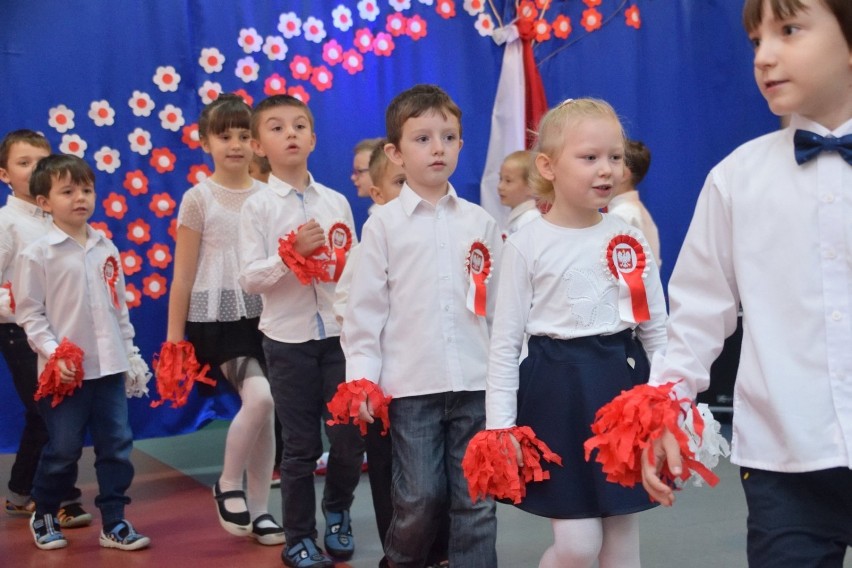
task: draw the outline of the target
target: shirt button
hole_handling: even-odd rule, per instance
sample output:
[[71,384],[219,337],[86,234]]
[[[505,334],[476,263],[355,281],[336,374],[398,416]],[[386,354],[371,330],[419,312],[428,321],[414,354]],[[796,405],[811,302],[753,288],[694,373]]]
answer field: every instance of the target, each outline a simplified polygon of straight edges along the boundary
[[440,243],[440,248],[444,248],[445,247],[445,243]]
[[442,275],[442,280],[448,280],[449,278],[449,276],[445,275],[443,277]]
[[448,305],[445,305],[444,307],[444,311],[447,312],[449,312],[450,308]]
[[842,315],[840,311],[836,310],[832,312],[831,317],[834,321],[839,321],[842,319]]
[[833,259],[837,256],[836,252],[833,248],[831,249],[827,249],[824,254],[824,257],[828,259]]
[[829,193],[825,194],[823,194],[822,197],[823,202],[828,203],[833,203],[835,198],[833,194]]

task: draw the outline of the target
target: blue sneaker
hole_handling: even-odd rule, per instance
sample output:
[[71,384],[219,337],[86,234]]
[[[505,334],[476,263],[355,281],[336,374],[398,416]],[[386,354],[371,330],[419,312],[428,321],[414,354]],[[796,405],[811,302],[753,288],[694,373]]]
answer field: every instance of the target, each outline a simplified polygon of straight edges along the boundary
[[285,565],[292,568],[332,568],[334,565],[333,561],[321,551],[318,548],[315,542],[310,537],[305,537],[294,544],[286,546],[282,553],[282,560]]
[[39,549],[46,550],[56,549],[65,547],[68,543],[59,528],[59,524],[56,520],[53,515],[49,513],[41,515],[33,514],[30,520],[30,528],[36,545]]
[[352,533],[349,509],[338,512],[325,511],[326,524],[326,528],[324,540],[326,551],[333,557],[344,560],[348,559],[353,555],[355,546],[354,538]]
[[126,520],[122,520],[109,531],[102,531],[99,538],[100,545],[105,548],[114,548],[129,551],[143,549],[150,545],[150,538],[137,533],[131,524]]

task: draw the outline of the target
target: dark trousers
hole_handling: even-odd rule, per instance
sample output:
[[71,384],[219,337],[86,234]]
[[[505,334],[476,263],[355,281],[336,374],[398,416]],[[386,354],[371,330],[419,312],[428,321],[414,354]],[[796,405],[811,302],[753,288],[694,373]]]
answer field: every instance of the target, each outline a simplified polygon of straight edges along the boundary
[[801,473],[772,472],[743,467],[740,473],[748,508],[748,526],[747,551],[750,568],[842,568],[847,547],[852,546],[852,468],[839,468]]
[[[31,494],[34,479],[42,450],[48,440],[47,428],[39,412],[34,397],[37,387],[37,356],[29,347],[25,332],[16,323],[0,324],[0,348],[10,372],[15,389],[24,407],[24,426],[8,484],[8,488],[11,492],[25,496]],[[77,487],[73,486],[62,502],[78,501],[82,493]],[[76,466],[73,480],[76,482]]]
[[329,426],[325,423],[331,416],[326,406],[345,377],[345,360],[337,337],[294,344],[282,343],[264,337],[263,345],[276,412],[281,425],[283,443],[280,470],[284,530],[287,541],[294,545],[304,537],[316,538],[316,511],[314,481],[316,462],[323,452],[321,428],[324,424],[329,442],[329,456],[322,503],[324,510],[336,512],[349,509],[354,499],[354,491],[359,481],[364,450],[364,443],[357,427],[350,424]]

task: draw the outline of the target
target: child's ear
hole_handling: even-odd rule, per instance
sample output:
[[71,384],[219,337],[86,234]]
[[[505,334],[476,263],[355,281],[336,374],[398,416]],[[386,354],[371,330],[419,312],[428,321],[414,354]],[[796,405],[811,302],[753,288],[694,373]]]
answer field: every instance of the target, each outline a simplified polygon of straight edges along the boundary
[[51,211],[48,199],[42,195],[37,195],[35,198],[36,204],[43,210],[50,213]]
[[535,158],[534,163],[540,175],[545,179],[549,181],[553,181],[555,177],[553,171],[552,162],[549,156],[540,152]]
[[10,183],[10,178],[6,169],[4,168],[0,168],[0,181],[1,181],[8,184]]
[[379,205],[384,205],[386,202],[381,192],[381,189],[375,185],[371,185],[369,190],[369,194],[373,202]]
[[393,143],[389,143],[384,146],[384,151],[389,160],[395,164],[399,166],[404,168],[404,163],[403,158],[398,148]]
[[266,156],[262,149],[260,142],[256,138],[252,138],[250,143],[253,153],[259,156],[264,157]]
[[199,142],[202,149],[205,153],[210,154],[210,148],[209,141],[206,136],[201,138],[200,138]]

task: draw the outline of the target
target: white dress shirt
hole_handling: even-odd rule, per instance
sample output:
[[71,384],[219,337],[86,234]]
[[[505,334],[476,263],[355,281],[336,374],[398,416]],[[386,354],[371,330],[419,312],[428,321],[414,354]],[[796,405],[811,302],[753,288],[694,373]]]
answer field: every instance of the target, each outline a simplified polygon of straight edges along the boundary
[[[9,194],[6,205],[0,209],[0,284],[11,282],[14,278],[14,270],[18,255],[26,246],[43,236],[52,224],[51,217],[39,207]],[[15,317],[0,317],[0,323],[15,323]],[[12,294],[17,294],[13,287]]]
[[640,199],[639,192],[635,190],[630,190],[613,198],[608,205],[608,212],[621,218],[629,224],[641,230],[651,248],[658,266],[662,264],[660,253],[660,242],[658,229],[649,212]]
[[525,225],[535,219],[541,217],[541,213],[538,209],[535,200],[527,200],[510,210],[506,223],[506,237],[512,235]]
[[[422,199],[406,183],[397,199],[379,208],[364,225],[358,268],[352,279],[341,339],[347,362],[347,381],[365,378],[379,384],[387,395],[402,397],[448,392],[484,390],[489,333],[495,300],[502,240],[496,221],[480,207],[458,197],[453,187],[435,206]],[[472,244],[478,239],[486,243],[491,259],[491,275],[486,284],[486,317],[478,316],[465,307],[470,283],[466,263]]]
[[508,428],[515,425],[519,379],[519,361],[526,334],[566,340],[599,335],[610,335],[634,327],[649,357],[666,343],[666,306],[658,268],[651,258],[643,279],[651,319],[638,325],[622,320],[619,314],[619,295],[617,281],[603,261],[608,245],[615,235],[626,234],[635,237],[647,250],[647,244],[638,231],[613,215],[603,215],[601,222],[589,228],[574,229],[557,226],[542,218],[536,219],[511,236],[505,243],[489,359],[486,404],[486,429]]
[[653,362],[652,381],[658,384],[685,378],[680,389],[691,398],[709,386],[709,368],[722,349],[724,339],[735,330],[739,302],[743,310],[743,342],[734,394],[732,461],[740,465],[779,472],[801,472],[837,467],[852,467],[852,168],[837,153],[825,152],[801,166],[794,161],[793,136],[797,127],[835,137],[852,133],[852,119],[831,133],[819,125],[794,115],[789,128],[771,133],[742,145],[711,170],[699,198],[692,222],[669,284],[671,311],[668,348]]
[[358,244],[351,249],[348,256],[346,265],[337,283],[333,308],[335,318],[339,325],[342,325],[349,296],[349,291],[353,276],[358,269],[361,248]]
[[[89,227],[86,246],[80,244],[55,225],[51,225],[49,231],[22,251],[12,289],[27,291],[16,296],[16,321],[26,332],[30,346],[38,353],[38,374],[64,337],[84,351],[84,380],[95,379],[129,370],[128,357],[133,345],[134,330],[129,319],[119,252],[113,243],[99,232]],[[108,263],[119,269],[115,285],[119,308],[115,307],[106,275]]]
[[302,284],[278,255],[279,241],[313,218],[327,232],[335,222],[342,221],[349,227],[352,237],[352,247],[357,243],[352,213],[348,202],[343,195],[315,181],[312,176],[303,194],[299,195],[295,188],[271,175],[268,190],[261,191],[248,198],[242,207],[240,222],[240,283],[247,294],[261,294],[264,301],[259,327],[268,338],[285,343],[301,343],[339,335],[339,326],[333,314],[335,282]]

